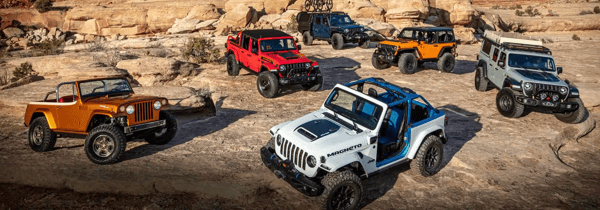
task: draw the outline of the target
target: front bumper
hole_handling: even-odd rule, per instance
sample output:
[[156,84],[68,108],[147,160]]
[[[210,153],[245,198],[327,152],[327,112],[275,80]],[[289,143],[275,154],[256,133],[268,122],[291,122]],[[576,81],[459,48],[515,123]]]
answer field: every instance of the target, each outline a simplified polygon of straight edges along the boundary
[[125,134],[129,134],[135,132],[145,130],[159,127],[167,125],[166,124],[166,120],[160,120],[152,122],[136,125],[132,126],[124,127],[124,132]]
[[518,103],[528,106],[533,107],[540,109],[548,110],[554,112],[571,112],[576,110],[579,108],[579,104],[575,102],[567,102],[569,101],[561,102],[555,102],[549,101],[530,98],[523,96],[516,96],[516,99]]
[[370,39],[368,35],[369,34],[363,33],[356,33],[352,34],[348,33],[350,34],[344,34],[343,36],[346,43],[360,43],[366,40]]
[[[309,75],[305,74],[289,75],[288,77],[283,77],[279,78],[279,85],[285,86],[287,85],[306,84],[310,84],[318,82],[318,78],[323,76],[320,73],[318,74],[313,74]],[[313,72],[317,70],[319,69],[314,69]]]
[[381,50],[376,50],[373,54],[373,56],[378,58],[381,61],[387,63],[394,63],[395,61],[395,53],[389,52],[385,52]]
[[311,197],[318,196],[323,192],[324,187],[319,183],[313,181],[309,179],[304,175],[294,169],[294,165],[291,161],[287,160],[283,160],[277,156],[274,152],[269,151],[269,149],[263,146],[260,151],[262,161],[266,167],[270,169],[277,177],[282,179],[289,183],[293,187],[302,193],[306,195]]

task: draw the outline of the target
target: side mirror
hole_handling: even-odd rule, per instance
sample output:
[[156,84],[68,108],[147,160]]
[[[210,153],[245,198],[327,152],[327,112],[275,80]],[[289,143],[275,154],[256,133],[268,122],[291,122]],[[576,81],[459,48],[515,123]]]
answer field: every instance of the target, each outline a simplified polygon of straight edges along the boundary
[[258,51],[258,49],[256,48],[252,48],[251,51],[252,53],[256,54]]
[[498,64],[500,67],[504,67],[505,65],[504,61],[499,61]]
[[302,49],[302,46],[301,45],[297,45],[297,49],[300,50]]
[[557,67],[557,73],[560,74],[563,72],[563,68],[561,67]]

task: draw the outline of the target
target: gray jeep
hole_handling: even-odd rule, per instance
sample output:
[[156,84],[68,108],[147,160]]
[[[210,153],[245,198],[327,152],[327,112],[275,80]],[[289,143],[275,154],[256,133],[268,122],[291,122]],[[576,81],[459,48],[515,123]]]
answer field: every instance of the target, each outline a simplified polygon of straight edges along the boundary
[[531,40],[519,34],[498,32],[485,32],[482,47],[478,56],[478,63],[475,78],[475,88],[479,91],[487,91],[490,86],[500,90],[495,98],[498,111],[504,116],[514,118],[520,117],[526,107],[534,110],[553,113],[557,119],[566,123],[580,123],[584,118],[586,111],[580,98],[578,89],[563,80],[558,76],[562,71],[562,67],[556,67],[551,51],[542,45],[541,41]]

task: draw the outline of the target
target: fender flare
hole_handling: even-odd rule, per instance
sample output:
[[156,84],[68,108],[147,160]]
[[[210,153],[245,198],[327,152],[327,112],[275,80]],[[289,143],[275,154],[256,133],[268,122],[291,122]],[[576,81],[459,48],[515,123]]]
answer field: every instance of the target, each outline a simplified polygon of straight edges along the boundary
[[85,131],[89,131],[89,127],[92,119],[97,116],[100,115],[106,116],[110,118],[112,118],[114,117],[112,113],[105,111],[99,111],[97,110],[93,112],[88,116],[90,116],[87,120],[86,124]]
[[512,89],[517,91],[521,91],[522,90],[521,83],[512,78],[508,77],[507,77],[503,83],[503,87],[502,88],[506,87],[510,87]]
[[569,85],[568,87],[570,91],[568,97],[569,98],[579,98],[580,96],[580,94],[578,88],[572,85]]
[[483,60],[479,60],[478,65],[476,66],[481,67],[482,67],[482,69],[484,77],[485,78],[487,79],[487,62]]
[[352,153],[345,155],[329,159],[326,163],[325,163],[321,165],[325,165],[330,168],[330,170],[322,169],[324,168],[320,167],[321,169],[329,172],[333,172],[338,170],[355,162],[358,162],[360,167],[364,170],[364,166],[362,164],[361,159],[358,154],[358,152],[354,152],[356,153]]
[[410,147],[406,157],[410,159],[414,159],[414,157],[418,151],[424,139],[429,135],[440,130],[442,131],[442,136],[444,136],[445,135],[444,130],[441,126],[437,125],[432,127],[431,127],[423,131],[418,135],[416,139],[411,139],[411,141],[415,140],[414,141],[411,147]]
[[45,117],[47,121],[50,128],[51,129],[53,130],[57,128],[56,121],[52,113],[49,109],[45,108],[39,108],[32,112],[31,118],[27,121],[29,121],[29,125],[31,125],[31,122],[35,119],[33,116],[41,114]]
[[446,46],[442,48],[439,53],[437,58],[439,59],[444,53],[449,52],[451,53],[452,52],[452,48],[454,47],[451,46]]

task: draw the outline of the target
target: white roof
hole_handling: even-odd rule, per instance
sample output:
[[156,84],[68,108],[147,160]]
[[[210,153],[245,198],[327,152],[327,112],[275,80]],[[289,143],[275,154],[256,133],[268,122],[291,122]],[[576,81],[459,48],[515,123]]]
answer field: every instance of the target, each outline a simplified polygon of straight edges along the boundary
[[484,37],[486,37],[499,44],[501,44],[505,42],[512,43],[522,44],[533,45],[542,46],[542,41],[540,40],[535,39],[529,36],[521,35],[523,34],[505,32],[489,31],[489,30],[484,33]]

